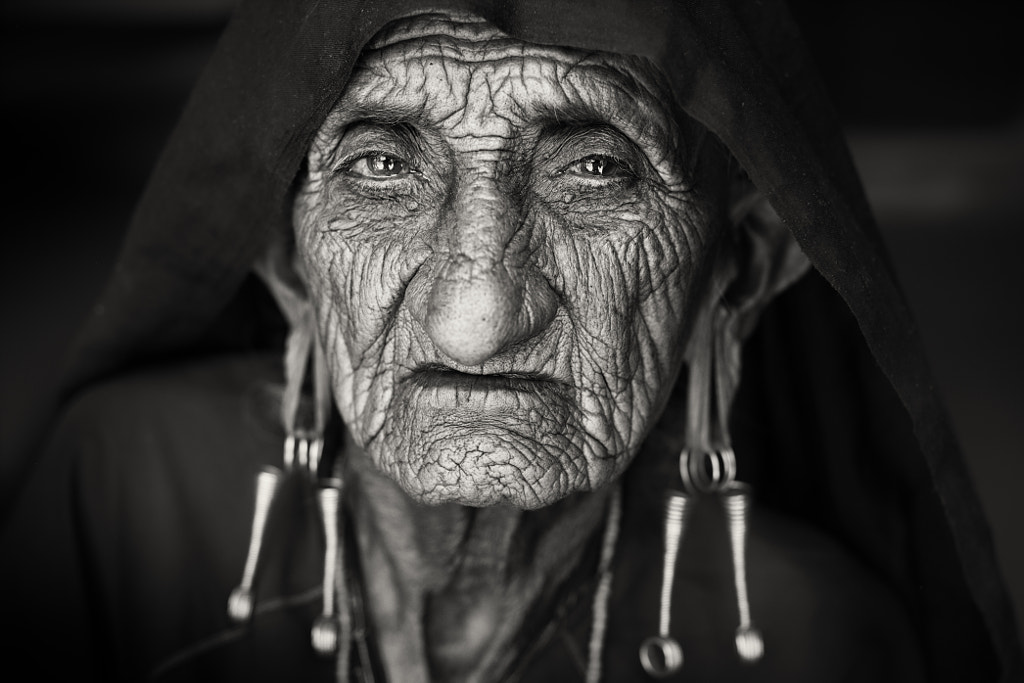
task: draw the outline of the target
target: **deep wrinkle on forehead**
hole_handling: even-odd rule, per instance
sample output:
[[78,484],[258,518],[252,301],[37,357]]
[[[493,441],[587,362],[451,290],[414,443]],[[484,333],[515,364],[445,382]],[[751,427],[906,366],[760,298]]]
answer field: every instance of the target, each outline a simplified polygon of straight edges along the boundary
[[[698,148],[703,140],[703,129],[694,125],[678,126],[670,94],[654,68],[639,58],[528,44],[513,40],[486,24],[447,21],[436,30],[447,27],[447,32],[426,35],[421,31],[366,50],[332,116],[331,128],[339,133],[348,125],[363,120],[389,125],[407,123],[469,136],[486,129],[506,138],[516,135],[524,128],[554,124],[568,126],[599,125],[613,127],[637,145],[666,186],[678,188],[690,185]],[[466,117],[482,125],[452,127],[452,119]]]

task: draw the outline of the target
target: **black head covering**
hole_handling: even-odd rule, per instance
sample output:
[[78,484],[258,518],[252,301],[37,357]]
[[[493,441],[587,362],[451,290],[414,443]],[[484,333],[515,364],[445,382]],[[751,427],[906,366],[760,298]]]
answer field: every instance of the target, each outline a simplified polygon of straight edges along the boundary
[[162,355],[195,348],[224,315],[254,263],[288,215],[289,193],[313,135],[343,89],[364,44],[392,19],[443,8],[474,12],[512,36],[530,42],[649,57],[667,75],[681,109],[713,132],[727,147],[792,232],[817,271],[772,308],[748,350],[749,402],[761,401],[760,424],[775,453],[760,464],[763,477],[775,482],[776,505],[819,520],[903,591],[921,628],[932,677],[953,680],[969,670],[981,680],[1008,679],[1021,671],[1011,608],[995,566],[991,539],[930,378],[914,324],[890,268],[839,129],[788,13],[774,0],[475,0],[419,2],[414,0],[251,0],[241,4],[192,96],[138,206],[118,264],[79,341],[66,385],[70,392],[118,369]]

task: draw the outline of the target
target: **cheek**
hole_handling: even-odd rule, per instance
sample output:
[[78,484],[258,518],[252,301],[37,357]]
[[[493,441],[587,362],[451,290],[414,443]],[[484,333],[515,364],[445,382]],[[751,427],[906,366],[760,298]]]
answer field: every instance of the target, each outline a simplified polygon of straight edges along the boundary
[[385,412],[383,408],[390,401],[394,375],[402,369],[402,359],[408,357],[409,335],[396,334],[397,316],[406,284],[424,258],[424,251],[415,239],[401,239],[397,233],[416,234],[415,218],[404,212],[398,216],[356,208],[338,209],[339,202],[327,192],[305,198],[297,219],[297,250],[306,273],[319,331],[333,379],[335,399],[342,415],[357,442],[362,444],[381,429]]
[[559,272],[559,287],[563,293],[571,323],[572,361],[580,392],[578,400],[584,414],[586,430],[597,437],[614,441],[622,452],[636,451],[669,396],[680,368],[685,344],[682,338],[704,252],[708,219],[703,207],[683,201],[651,196],[638,203],[635,210],[603,211],[583,208],[570,215],[552,217],[553,272]]

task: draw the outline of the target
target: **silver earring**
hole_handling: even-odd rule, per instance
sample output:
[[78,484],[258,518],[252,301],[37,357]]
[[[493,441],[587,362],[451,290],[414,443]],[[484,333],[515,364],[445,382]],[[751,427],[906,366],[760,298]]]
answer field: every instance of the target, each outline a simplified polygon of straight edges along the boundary
[[228,603],[228,614],[233,621],[241,623],[248,620],[253,612],[254,604],[253,587],[269,510],[281,480],[281,471],[273,467],[266,467],[257,475],[256,486],[255,507],[249,544],[241,582],[231,593]]
[[[253,589],[264,540],[267,522],[275,496],[285,476],[296,475],[307,479],[314,488],[325,544],[322,611],[311,628],[311,642],[315,651],[327,657],[336,653],[346,661],[338,669],[346,672],[352,623],[348,616],[341,516],[342,484],[340,463],[334,463],[329,476],[321,479],[319,475],[324,458],[324,435],[331,403],[328,369],[322,347],[316,338],[311,309],[307,309],[293,323],[286,343],[285,364],[285,386],[282,398],[281,418],[286,434],[283,451],[283,468],[265,467],[257,477],[255,507],[249,545],[241,583],[233,590],[229,599],[228,612],[233,621],[242,622],[250,619],[255,609]],[[302,393],[311,360],[313,417],[310,424],[300,426],[299,416]]]
[[682,540],[688,512],[692,501],[690,496],[674,490],[667,496],[664,526],[664,548],[659,609],[658,634],[643,641],[639,651],[641,663],[645,671],[654,678],[662,678],[677,672],[683,666],[683,651],[681,646],[670,634],[670,625],[672,594],[678,550]]
[[751,498],[748,485],[738,482],[733,482],[730,487],[720,492],[720,497],[727,514],[732,552],[739,624],[735,636],[735,644],[738,655],[746,662],[752,663],[761,659],[764,653],[764,644],[762,636],[751,620],[746,577],[746,565],[745,556],[747,533],[747,517]]
[[700,452],[684,451],[680,460],[680,472],[685,488],[694,494],[711,495],[717,497],[726,514],[730,542],[739,624],[735,634],[735,645],[738,656],[746,663],[757,662],[764,654],[763,638],[751,619],[746,574],[746,546],[748,531],[748,515],[751,503],[751,490],[749,485],[735,480],[736,468],[735,454],[729,446],[720,450]]
[[764,652],[763,638],[751,619],[746,574],[746,544],[748,532],[748,514],[751,502],[750,487],[736,480],[736,457],[728,442],[728,393],[725,389],[727,373],[716,364],[723,352],[718,343],[720,326],[707,320],[695,328],[694,352],[690,362],[687,416],[687,447],[679,455],[679,472],[683,491],[671,490],[667,496],[664,519],[664,545],[658,633],[642,642],[639,653],[642,667],[651,677],[662,678],[681,670],[684,659],[682,646],[671,636],[670,625],[672,597],[679,550],[683,540],[689,515],[698,499],[714,496],[723,506],[728,522],[739,623],[735,636],[735,648],[742,661],[752,663],[760,659]]

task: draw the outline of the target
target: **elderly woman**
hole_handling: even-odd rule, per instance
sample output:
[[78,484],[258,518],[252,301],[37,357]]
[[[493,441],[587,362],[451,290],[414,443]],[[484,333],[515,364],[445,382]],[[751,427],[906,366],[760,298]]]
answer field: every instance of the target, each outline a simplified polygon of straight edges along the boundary
[[[42,459],[74,492],[56,497],[74,541],[51,551],[61,559],[46,615],[64,595],[60,625],[85,655],[73,663],[105,680],[629,681],[634,680],[1007,680],[1021,671],[1016,635],[985,530],[835,124],[784,11],[774,3],[264,2],[242,4],[153,176],[108,289],[83,334],[67,386],[75,391]],[[41,566],[30,552],[19,565]]]

